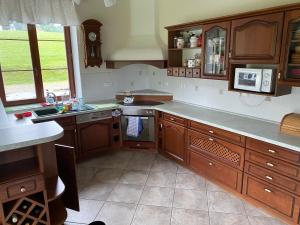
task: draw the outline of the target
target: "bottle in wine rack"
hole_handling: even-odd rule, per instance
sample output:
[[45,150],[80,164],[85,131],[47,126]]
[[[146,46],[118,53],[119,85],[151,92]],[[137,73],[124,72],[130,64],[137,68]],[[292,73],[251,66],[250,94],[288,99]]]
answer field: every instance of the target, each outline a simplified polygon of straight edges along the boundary
[[17,224],[19,220],[18,215],[14,214],[13,214],[12,213],[11,220],[13,224]]
[[26,211],[28,209],[28,205],[26,204],[22,204],[21,209],[22,207],[22,210]]
[[38,217],[40,214],[41,210],[37,208],[38,209],[34,209],[34,215]]

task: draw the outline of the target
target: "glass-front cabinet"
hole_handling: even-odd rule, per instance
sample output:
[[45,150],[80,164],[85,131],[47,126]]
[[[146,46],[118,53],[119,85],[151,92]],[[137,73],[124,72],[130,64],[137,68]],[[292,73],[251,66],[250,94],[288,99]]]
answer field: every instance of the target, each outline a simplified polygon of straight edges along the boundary
[[227,72],[228,59],[227,59],[229,43],[230,22],[222,22],[224,23],[212,24],[203,26],[204,46],[203,53],[203,58],[202,77],[212,79],[224,79],[224,80],[228,79]]
[[294,86],[300,86],[300,10],[295,10],[287,13],[285,18],[283,43],[282,48],[282,66],[281,71],[283,74],[279,73],[279,77],[280,81]]

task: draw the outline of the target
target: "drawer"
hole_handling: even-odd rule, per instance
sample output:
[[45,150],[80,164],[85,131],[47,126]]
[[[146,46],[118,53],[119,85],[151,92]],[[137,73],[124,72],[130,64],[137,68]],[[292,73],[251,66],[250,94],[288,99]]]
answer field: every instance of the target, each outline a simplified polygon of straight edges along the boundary
[[172,68],[168,68],[167,70],[167,74],[168,76],[172,76],[173,75],[173,71]]
[[187,147],[192,150],[216,159],[236,168],[243,170],[244,162],[244,153],[245,151],[243,147],[236,145],[220,139],[197,132],[189,129],[187,137]]
[[276,158],[290,162],[295,164],[300,165],[300,154],[296,152],[291,151],[291,150],[274,145],[261,141],[250,138],[247,138],[246,143],[247,148],[266,154]]
[[199,131],[203,133],[223,139],[233,143],[237,144],[241,146],[245,146],[245,137],[241,135],[237,134],[227,131],[217,128],[211,126],[196,122],[192,121],[189,122],[189,127],[192,129]]
[[193,78],[200,78],[200,69],[193,69]]
[[209,179],[217,181],[241,193],[242,185],[242,177],[243,173],[242,172],[238,170],[220,163],[214,160],[197,153],[191,150],[188,150],[189,159],[188,162],[190,168],[204,176],[208,178]]
[[193,69],[186,69],[186,77],[191,78],[193,77]]
[[186,72],[185,68],[180,68],[179,71],[179,77],[185,77],[186,73]]
[[296,201],[296,197],[276,187],[258,179],[257,179],[248,174],[244,175],[244,179],[243,194],[270,208],[283,215],[291,218],[295,217],[298,213],[293,211],[300,211],[296,209],[299,207],[294,207]]
[[179,68],[175,68],[171,69],[174,70],[172,72],[173,76],[179,76]]
[[253,164],[246,162],[245,165],[245,172],[254,176],[271,184],[275,185],[295,194],[300,195],[300,182],[298,182],[285,176],[283,176],[277,173]]
[[0,200],[2,201],[6,201],[8,200],[17,198],[31,194],[35,192],[40,191],[44,189],[44,180],[42,175],[38,175],[40,176],[35,176],[20,180],[14,182],[6,183],[0,186],[0,192],[1,192],[0,196]]
[[180,117],[165,113],[163,113],[163,119],[171,122],[176,123],[181,125],[186,126],[187,122],[186,119]]
[[291,164],[285,162],[281,160],[262,154],[246,149],[246,160],[250,162],[268,169],[272,171],[277,172],[285,176],[298,180],[300,180],[300,168]]
[[62,126],[64,126],[75,125],[76,123],[76,121],[75,116],[66,116],[68,117],[64,117],[55,119],[56,122]]

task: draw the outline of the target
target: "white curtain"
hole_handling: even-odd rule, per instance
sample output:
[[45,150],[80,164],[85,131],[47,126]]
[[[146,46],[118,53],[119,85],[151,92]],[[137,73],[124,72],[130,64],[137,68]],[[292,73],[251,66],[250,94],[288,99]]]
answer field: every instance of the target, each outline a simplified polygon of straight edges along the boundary
[[0,0],[0,25],[7,25],[12,22],[16,22],[30,24],[45,24],[54,23],[68,26],[80,24],[75,8],[74,1],[72,0]]

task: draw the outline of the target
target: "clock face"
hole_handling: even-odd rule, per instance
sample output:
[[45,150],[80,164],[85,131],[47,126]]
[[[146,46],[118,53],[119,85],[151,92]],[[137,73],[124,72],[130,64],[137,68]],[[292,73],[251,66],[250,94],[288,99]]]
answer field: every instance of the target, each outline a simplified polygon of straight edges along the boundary
[[89,40],[93,42],[95,41],[97,37],[96,33],[92,32],[91,31],[88,35]]

